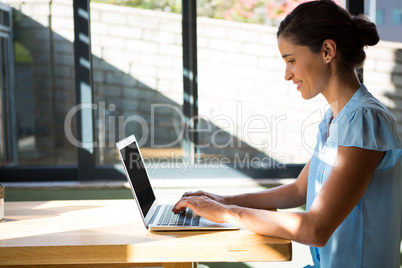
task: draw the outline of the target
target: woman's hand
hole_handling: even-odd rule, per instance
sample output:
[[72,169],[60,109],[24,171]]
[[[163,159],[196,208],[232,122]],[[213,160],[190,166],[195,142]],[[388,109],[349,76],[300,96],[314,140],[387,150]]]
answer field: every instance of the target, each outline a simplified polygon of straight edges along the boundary
[[[175,205],[173,209],[173,213],[178,213],[183,210],[187,207],[192,210],[195,214],[214,222],[221,223],[225,222],[225,215],[230,212],[229,206],[219,202],[211,198],[207,195],[202,195],[201,192],[202,191],[194,193],[186,193]],[[220,200],[220,196],[211,194],[210,196],[219,200]]]
[[200,197],[204,196],[219,203],[228,205],[229,196],[224,196],[211,193],[199,190],[200,191],[192,192],[187,192],[183,194],[182,198],[187,197],[196,197],[196,196]]

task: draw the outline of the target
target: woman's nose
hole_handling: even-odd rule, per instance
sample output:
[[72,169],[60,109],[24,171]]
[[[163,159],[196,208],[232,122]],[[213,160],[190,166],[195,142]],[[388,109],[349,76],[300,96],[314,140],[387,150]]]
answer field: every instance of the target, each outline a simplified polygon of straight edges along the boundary
[[285,72],[285,77],[284,77],[286,81],[290,81],[293,76],[292,72],[290,71],[288,67],[286,67]]

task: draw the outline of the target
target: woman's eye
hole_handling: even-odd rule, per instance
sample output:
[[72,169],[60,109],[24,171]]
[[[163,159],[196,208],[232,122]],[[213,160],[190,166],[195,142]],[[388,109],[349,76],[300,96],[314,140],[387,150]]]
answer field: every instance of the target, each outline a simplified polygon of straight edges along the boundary
[[290,64],[293,64],[294,62],[294,60],[288,60],[289,65]]

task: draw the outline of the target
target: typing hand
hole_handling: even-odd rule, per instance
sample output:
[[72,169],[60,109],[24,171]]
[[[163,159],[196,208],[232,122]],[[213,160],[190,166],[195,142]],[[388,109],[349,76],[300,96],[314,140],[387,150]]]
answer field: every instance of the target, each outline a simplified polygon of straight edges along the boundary
[[178,213],[183,210],[187,207],[191,209],[195,214],[214,222],[221,223],[225,222],[224,217],[229,211],[229,207],[226,205],[218,202],[204,195],[186,195],[176,203],[172,211],[175,213]]
[[204,196],[209,198],[210,199],[222,204],[228,204],[228,202],[229,196],[224,196],[211,193],[203,191],[198,191],[194,192],[185,192],[182,197],[182,198],[187,197],[193,197],[197,196],[200,197]]

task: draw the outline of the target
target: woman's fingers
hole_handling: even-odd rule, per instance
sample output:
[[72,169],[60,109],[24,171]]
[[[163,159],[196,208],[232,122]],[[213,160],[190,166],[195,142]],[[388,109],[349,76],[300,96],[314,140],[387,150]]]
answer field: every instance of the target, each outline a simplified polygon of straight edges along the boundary
[[196,214],[203,217],[215,222],[223,222],[222,216],[226,208],[225,206],[205,196],[186,196],[177,202],[172,210],[174,213],[178,213],[183,210],[187,207],[189,208]]
[[187,196],[188,195],[183,195],[183,196],[175,205],[173,209],[174,214],[175,213],[179,213],[181,211],[185,210],[186,207],[190,207],[191,209],[193,208],[189,206],[197,206],[198,204],[195,200],[194,201],[195,197]]

